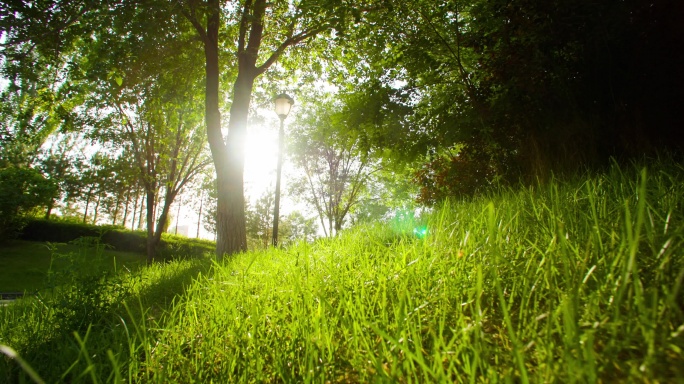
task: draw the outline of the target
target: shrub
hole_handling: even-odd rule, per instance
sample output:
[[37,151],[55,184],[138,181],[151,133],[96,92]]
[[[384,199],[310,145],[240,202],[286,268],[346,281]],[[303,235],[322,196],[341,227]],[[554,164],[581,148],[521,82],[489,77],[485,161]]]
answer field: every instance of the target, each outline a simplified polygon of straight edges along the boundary
[[22,227],[24,223],[23,217],[32,210],[38,207],[46,204],[56,191],[55,185],[50,181],[45,179],[41,173],[31,168],[25,168],[9,167],[0,170],[0,240],[6,239],[14,236]]
[[[118,251],[146,254],[147,234],[141,231],[131,231],[118,226],[101,226],[79,223],[73,223],[40,219],[32,219],[26,224],[19,238],[29,241],[52,242],[64,243],[71,242],[84,237],[92,237],[99,238],[102,243],[107,245]],[[214,252],[215,244],[211,241],[187,238],[168,234],[163,234],[158,250],[157,259],[162,260],[193,258],[203,257]]]

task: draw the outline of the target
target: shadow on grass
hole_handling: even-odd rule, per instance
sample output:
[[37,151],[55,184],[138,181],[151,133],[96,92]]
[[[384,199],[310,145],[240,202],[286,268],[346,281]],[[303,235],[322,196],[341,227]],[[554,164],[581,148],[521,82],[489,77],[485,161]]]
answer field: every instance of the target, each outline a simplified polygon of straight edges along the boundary
[[[155,279],[155,283],[144,287],[139,293],[131,297],[127,300],[130,310],[134,310],[142,304],[143,308],[152,311],[154,315],[162,313],[168,309],[176,298],[183,295],[190,284],[200,275],[211,273],[211,260],[207,259],[194,260],[176,264],[162,264],[148,268],[158,268],[158,275]],[[125,309],[121,307],[122,313],[125,313]]]
[[[211,261],[206,259],[153,265],[123,276],[117,275],[108,279],[103,286],[86,276],[80,280],[81,286],[47,299],[36,298],[0,310],[13,311],[13,314],[0,317],[6,324],[0,324],[0,344],[14,343],[13,347],[36,372],[47,382],[83,382],[112,381],[122,368],[118,366],[118,362],[125,364],[131,354],[129,345],[138,324],[163,316],[177,298],[183,295],[194,279],[211,271]],[[0,382],[31,382],[28,376],[15,362],[4,356],[0,356]],[[8,325],[16,327],[9,330]]]

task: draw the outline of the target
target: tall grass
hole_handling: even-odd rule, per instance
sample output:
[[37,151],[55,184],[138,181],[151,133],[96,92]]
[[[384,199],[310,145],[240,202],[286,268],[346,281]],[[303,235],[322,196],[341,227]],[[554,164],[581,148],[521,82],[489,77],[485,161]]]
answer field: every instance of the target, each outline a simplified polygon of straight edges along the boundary
[[[468,202],[447,204],[420,223],[403,222],[354,228],[335,239],[278,250],[244,254],[200,272],[188,262],[154,266],[138,277],[139,284],[119,309],[103,315],[100,322],[52,341],[54,351],[37,353],[32,343],[56,339],[48,306],[34,300],[0,310],[0,343],[13,347],[46,381],[141,382],[380,382],[555,382],[684,381],[684,302],[680,288],[684,279],[684,167],[671,160],[610,170],[606,173],[505,192]],[[0,365],[0,378],[30,378],[18,364],[7,357]],[[161,278],[170,272],[193,277],[193,282],[178,289],[179,283]],[[416,225],[427,225],[427,236],[418,238],[411,232]],[[143,294],[157,289],[168,294]],[[174,298],[160,306],[162,298]]]

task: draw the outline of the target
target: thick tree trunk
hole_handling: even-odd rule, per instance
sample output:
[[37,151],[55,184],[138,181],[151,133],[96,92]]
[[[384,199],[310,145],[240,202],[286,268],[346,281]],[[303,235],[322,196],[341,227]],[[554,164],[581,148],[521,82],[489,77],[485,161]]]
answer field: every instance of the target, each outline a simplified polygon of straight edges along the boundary
[[227,162],[215,163],[218,187],[217,232],[218,236],[217,247],[217,255],[221,256],[225,254],[229,255],[246,251],[247,247],[245,213],[245,203],[243,182],[244,170],[244,148],[249,107],[254,81],[254,75],[248,74],[239,74],[235,84],[229,127],[227,153]]
[[228,134],[227,145],[223,142],[219,108],[219,72],[218,49],[219,8],[215,7],[215,13],[210,15],[208,22],[207,39],[204,44],[206,61],[206,68],[205,112],[208,138],[217,176],[217,245],[216,254],[220,258],[247,250],[243,183],[244,161],[244,144],[249,107],[255,75],[240,65],[238,77],[235,84]]

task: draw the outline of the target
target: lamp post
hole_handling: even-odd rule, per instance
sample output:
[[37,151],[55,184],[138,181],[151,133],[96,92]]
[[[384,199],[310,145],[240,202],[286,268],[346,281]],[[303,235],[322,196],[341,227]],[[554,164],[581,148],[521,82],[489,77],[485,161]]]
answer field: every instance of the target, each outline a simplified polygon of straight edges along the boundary
[[284,148],[284,120],[288,115],[293,104],[294,104],[294,100],[289,96],[283,93],[275,97],[275,111],[280,119],[279,142],[279,149],[277,169],[277,175],[274,206],[274,215],[272,237],[272,243],[274,247],[278,245],[279,206],[280,202],[281,171],[282,167]]

